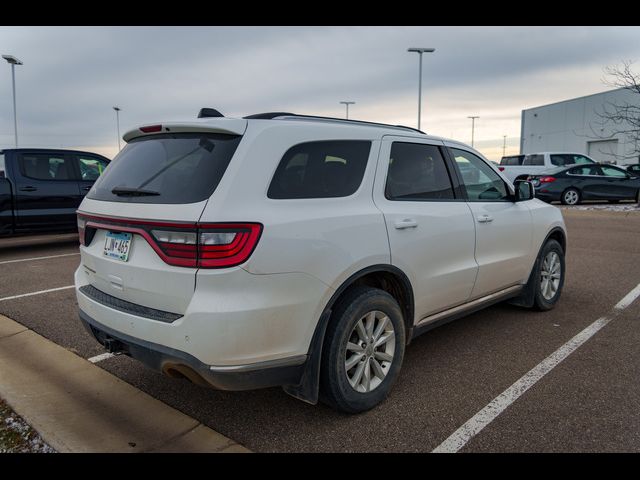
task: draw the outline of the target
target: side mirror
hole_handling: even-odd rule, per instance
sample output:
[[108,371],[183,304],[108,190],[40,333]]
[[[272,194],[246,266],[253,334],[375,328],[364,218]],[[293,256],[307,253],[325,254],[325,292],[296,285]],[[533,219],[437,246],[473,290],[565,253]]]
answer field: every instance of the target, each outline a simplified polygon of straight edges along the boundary
[[515,190],[515,202],[530,200],[535,198],[535,193],[533,185],[530,181],[521,180],[517,180],[514,182]]

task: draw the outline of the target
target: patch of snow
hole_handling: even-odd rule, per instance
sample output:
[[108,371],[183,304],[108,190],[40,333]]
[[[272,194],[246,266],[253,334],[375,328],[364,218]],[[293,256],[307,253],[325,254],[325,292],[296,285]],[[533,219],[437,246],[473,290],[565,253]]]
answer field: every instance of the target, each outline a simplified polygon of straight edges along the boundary
[[633,203],[628,203],[624,204],[585,204],[572,206],[558,205],[558,207],[564,210],[583,210],[592,211],[599,210],[604,211],[627,212],[640,212],[640,205]]

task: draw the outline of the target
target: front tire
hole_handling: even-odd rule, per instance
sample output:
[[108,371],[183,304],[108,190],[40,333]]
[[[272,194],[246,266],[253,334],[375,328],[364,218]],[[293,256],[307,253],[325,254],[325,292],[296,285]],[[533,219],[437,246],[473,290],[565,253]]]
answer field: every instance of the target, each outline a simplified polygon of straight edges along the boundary
[[336,306],[327,329],[323,350],[320,380],[321,400],[335,409],[347,413],[357,413],[367,411],[382,402],[388,394],[398,376],[403,360],[406,334],[402,312],[396,300],[384,290],[368,287],[356,287],[345,295]]
[[567,205],[576,205],[580,203],[581,199],[580,191],[575,188],[569,188],[562,193],[561,200],[562,204]]
[[534,298],[534,307],[539,310],[543,311],[552,310],[559,299],[563,288],[565,273],[565,263],[564,252],[561,245],[555,240],[550,239],[541,250],[534,274],[533,288],[535,289]]

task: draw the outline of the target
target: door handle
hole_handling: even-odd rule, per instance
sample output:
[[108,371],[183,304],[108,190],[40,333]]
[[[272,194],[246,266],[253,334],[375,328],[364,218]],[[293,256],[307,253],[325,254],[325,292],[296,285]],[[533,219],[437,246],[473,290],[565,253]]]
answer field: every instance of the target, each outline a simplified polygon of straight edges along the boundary
[[37,191],[37,188],[32,186],[26,186],[19,189],[21,191],[30,192]]
[[417,222],[416,220],[407,218],[408,219],[404,219],[401,221],[395,222],[394,226],[395,226],[396,229],[401,229],[414,228],[418,226]]
[[477,217],[477,221],[480,223],[488,223],[493,221],[493,217],[489,215],[485,214],[484,214]]
[[82,190],[87,191],[88,191],[93,187],[89,186],[84,186],[86,187],[82,187]]

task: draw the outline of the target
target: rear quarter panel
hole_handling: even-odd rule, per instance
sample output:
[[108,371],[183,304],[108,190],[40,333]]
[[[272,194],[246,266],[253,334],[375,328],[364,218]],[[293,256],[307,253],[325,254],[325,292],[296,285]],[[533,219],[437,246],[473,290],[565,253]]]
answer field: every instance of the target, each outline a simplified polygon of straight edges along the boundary
[[[204,210],[201,221],[211,222],[226,221],[246,221],[259,222],[264,225],[262,236],[250,259],[242,267],[253,274],[271,274],[301,272],[314,276],[332,289],[336,288],[353,273],[372,264],[390,264],[389,246],[383,215],[374,205],[372,199],[373,182],[380,145],[377,129],[346,129],[342,126],[309,126],[301,122],[287,122],[286,126],[267,120],[249,126],[242,142],[221,183]],[[294,145],[310,141],[341,140],[370,140],[372,145],[361,185],[353,195],[347,197],[311,199],[268,199],[267,191],[274,173],[285,152]]]

